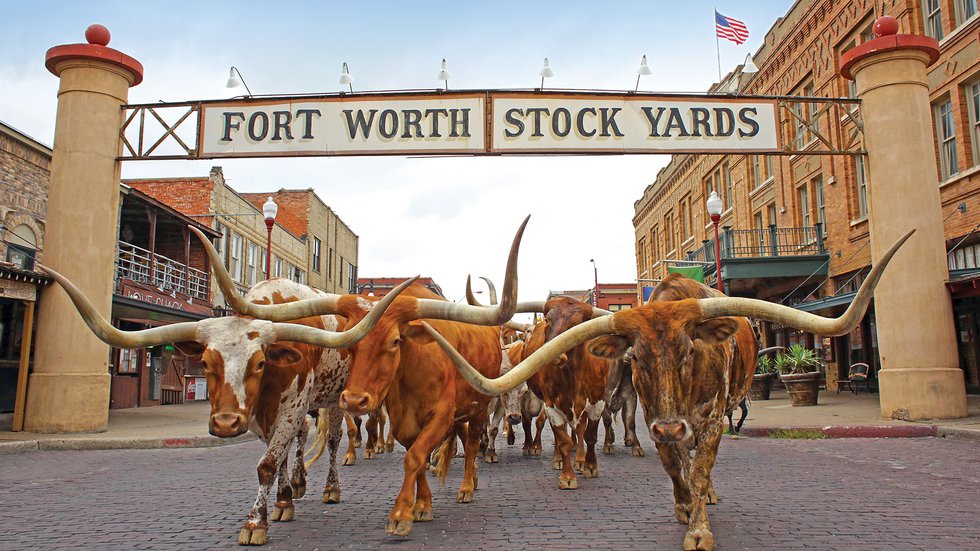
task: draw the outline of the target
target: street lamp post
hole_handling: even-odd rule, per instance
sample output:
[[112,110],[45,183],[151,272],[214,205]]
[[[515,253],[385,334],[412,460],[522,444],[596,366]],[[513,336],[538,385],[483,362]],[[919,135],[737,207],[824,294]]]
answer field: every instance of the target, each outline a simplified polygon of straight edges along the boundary
[[719,220],[723,208],[722,201],[716,191],[712,191],[706,203],[706,207],[714,227],[715,245],[716,276],[717,282],[717,287],[719,291],[724,292],[724,288],[721,273],[721,252],[718,229]]
[[271,244],[272,232],[278,210],[278,206],[270,195],[266,203],[263,204],[263,212],[267,229],[268,238],[267,243],[266,261],[265,265],[266,279],[271,279]]
[[594,302],[593,306],[599,308],[598,299],[599,301],[598,293],[599,291],[597,277],[597,269],[595,264],[594,259],[590,259],[590,261],[593,265],[594,271]]

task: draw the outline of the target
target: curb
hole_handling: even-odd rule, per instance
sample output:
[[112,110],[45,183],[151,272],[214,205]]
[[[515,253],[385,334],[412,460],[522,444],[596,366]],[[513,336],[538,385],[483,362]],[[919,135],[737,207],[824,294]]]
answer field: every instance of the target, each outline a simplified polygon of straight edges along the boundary
[[[949,437],[953,438],[960,437],[966,439],[970,436],[975,436],[980,442],[980,431],[973,431],[965,429],[941,429],[934,425],[924,425],[920,426],[908,425],[839,425],[835,426],[781,427],[746,427],[740,432],[740,436],[769,437],[773,432],[794,430],[809,431],[819,431],[827,438],[901,438],[932,437],[941,436],[943,431],[951,431]],[[977,433],[960,436],[961,432]]]
[[233,438],[221,438],[210,436],[173,437],[169,438],[128,438],[120,437],[28,440],[0,443],[0,455],[39,451],[107,450],[133,449],[205,448],[232,445],[253,441],[258,438],[250,432]]
[[948,427],[940,427],[938,436],[943,438],[967,441],[980,442],[980,430],[976,429],[971,429]]

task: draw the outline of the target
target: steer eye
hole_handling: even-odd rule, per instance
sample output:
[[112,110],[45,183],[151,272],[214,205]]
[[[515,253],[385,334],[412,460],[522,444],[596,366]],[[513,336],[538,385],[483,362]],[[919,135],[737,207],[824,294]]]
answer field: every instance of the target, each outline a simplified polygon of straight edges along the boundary
[[256,364],[255,369],[257,371],[263,371],[265,367],[266,362],[264,360],[260,361]]
[[402,338],[400,337],[395,337],[391,342],[390,348],[394,349],[395,348],[399,347],[402,342]]

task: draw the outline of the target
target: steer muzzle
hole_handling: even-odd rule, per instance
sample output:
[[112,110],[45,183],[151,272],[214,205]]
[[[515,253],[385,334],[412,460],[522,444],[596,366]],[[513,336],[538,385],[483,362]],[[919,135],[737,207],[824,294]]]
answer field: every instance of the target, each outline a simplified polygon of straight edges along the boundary
[[209,422],[209,433],[215,436],[225,438],[237,436],[243,434],[247,429],[247,423],[244,415],[233,413],[218,413],[211,416]]
[[375,398],[367,392],[346,390],[343,391],[339,400],[339,407],[354,415],[358,415],[370,412],[377,409],[377,402]]
[[507,422],[511,425],[516,425],[522,422],[522,417],[520,413],[509,413],[507,416]]
[[654,421],[650,427],[650,434],[652,439],[656,442],[660,443],[683,442],[690,440],[694,435],[689,423],[685,420],[679,421]]

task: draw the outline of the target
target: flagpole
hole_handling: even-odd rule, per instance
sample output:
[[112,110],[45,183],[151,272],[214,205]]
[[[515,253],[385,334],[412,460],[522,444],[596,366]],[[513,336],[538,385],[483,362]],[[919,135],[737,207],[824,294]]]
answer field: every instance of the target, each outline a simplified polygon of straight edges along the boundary
[[[716,27],[716,47],[718,66],[718,83],[720,84],[722,80],[722,76],[720,58],[720,41],[718,36],[718,32]],[[717,26],[717,10],[715,7],[714,11],[715,19],[715,24],[717,28]]]

